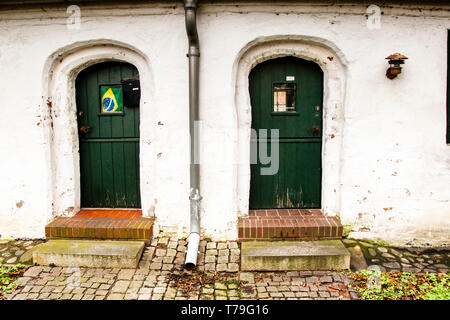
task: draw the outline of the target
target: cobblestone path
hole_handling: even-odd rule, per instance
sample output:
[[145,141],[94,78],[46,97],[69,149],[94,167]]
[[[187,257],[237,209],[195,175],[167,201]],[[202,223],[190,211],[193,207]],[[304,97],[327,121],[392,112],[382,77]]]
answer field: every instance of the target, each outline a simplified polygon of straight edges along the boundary
[[239,272],[240,249],[237,242],[221,242],[201,241],[197,268],[193,270],[184,270],[183,266],[187,242],[183,239],[161,237],[154,240],[150,247],[146,248],[137,269],[110,269],[31,266],[20,279],[22,287],[10,294],[6,295],[7,299],[21,300],[26,299],[117,300],[127,299],[150,300],[170,299],[179,300],[199,300],[277,299],[346,299],[357,298],[356,293],[347,289],[348,281],[344,274],[331,271],[257,272]]
[[[133,299],[144,300],[191,300],[286,299],[317,299],[344,300],[357,299],[357,293],[349,286],[350,282],[344,273],[332,271],[243,272],[239,272],[240,252],[239,243],[231,241],[223,242],[201,241],[197,269],[186,271],[183,267],[187,241],[163,235],[152,241],[151,246],[146,248],[137,269],[109,269],[91,268],[30,266],[20,279],[22,286],[11,294],[6,295],[7,299],[21,300],[26,299],[116,300],[129,300]],[[345,243],[352,252],[352,261],[363,257],[359,265],[368,266],[378,265],[383,271],[448,272],[448,252],[442,252],[423,254],[383,247],[366,242],[345,239]],[[16,263],[24,259],[23,253],[27,249],[42,242],[41,240],[0,241],[0,243],[0,256],[4,263]]]

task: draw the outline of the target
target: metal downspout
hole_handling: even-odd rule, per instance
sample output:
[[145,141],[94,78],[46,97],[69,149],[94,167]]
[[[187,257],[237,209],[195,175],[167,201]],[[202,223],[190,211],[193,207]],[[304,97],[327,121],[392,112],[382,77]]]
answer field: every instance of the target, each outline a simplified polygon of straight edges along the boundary
[[190,233],[188,239],[188,243],[185,261],[185,267],[190,268],[196,266],[200,237],[200,200],[201,200],[199,184],[199,159],[198,155],[199,143],[199,138],[195,128],[196,123],[199,119],[199,59],[200,55],[199,46],[199,41],[197,32],[196,21],[197,0],[184,0],[186,30],[189,43],[189,49],[187,55],[189,59],[189,119],[190,141]]

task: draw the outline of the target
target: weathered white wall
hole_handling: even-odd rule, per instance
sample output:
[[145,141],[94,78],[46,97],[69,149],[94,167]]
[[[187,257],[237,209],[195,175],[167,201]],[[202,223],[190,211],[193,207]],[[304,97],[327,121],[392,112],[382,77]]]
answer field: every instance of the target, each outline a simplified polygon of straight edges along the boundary
[[[215,238],[237,238],[236,220],[248,207],[247,166],[244,156],[247,122],[238,118],[248,112],[248,93],[239,89],[239,79],[245,79],[248,70],[241,65],[252,65],[255,61],[243,61],[260,44],[269,57],[278,53],[300,55],[321,64],[327,78],[327,64],[339,63],[333,76],[339,83],[339,121],[325,129],[324,167],[336,169],[323,177],[325,187],[323,197],[325,213],[340,215],[343,223],[370,228],[370,237],[411,239],[415,237],[448,237],[450,216],[450,147],[445,142],[447,30],[450,26],[449,8],[431,11],[426,8],[404,7],[382,8],[381,29],[367,29],[366,7],[359,5],[328,6],[308,4],[271,6],[254,4],[228,5],[201,5],[198,22],[201,50],[200,109],[202,139],[201,156],[202,225],[206,235]],[[187,43],[184,26],[184,11],[179,4],[132,7],[125,5],[119,8],[81,7],[81,29],[67,30],[65,8],[0,12],[0,100],[2,104],[0,122],[1,139],[0,194],[0,236],[43,237],[46,221],[57,215],[71,215],[79,208],[78,155],[73,98],[73,82],[76,72],[88,63],[112,58],[135,63],[140,71],[144,95],[141,104],[141,194],[144,213],[157,216],[160,227],[185,233],[189,219],[189,168]],[[388,65],[384,57],[398,51],[409,57],[401,75],[391,82],[384,75]],[[337,59],[331,61],[318,60],[317,52],[323,49]],[[326,93],[333,95],[337,87],[331,82],[325,83]],[[61,71],[52,79],[46,73],[52,69]],[[53,98],[51,113],[46,102],[48,97]],[[311,50],[298,49],[310,43],[314,39]],[[274,52],[270,52],[272,39],[279,39],[273,46]],[[331,102],[325,112],[333,113]],[[104,50],[95,45],[105,43]]]

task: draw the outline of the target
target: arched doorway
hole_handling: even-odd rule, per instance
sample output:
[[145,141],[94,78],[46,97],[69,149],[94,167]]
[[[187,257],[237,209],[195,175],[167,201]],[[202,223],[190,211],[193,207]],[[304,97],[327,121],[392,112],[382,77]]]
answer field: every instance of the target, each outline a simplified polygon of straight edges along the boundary
[[136,97],[135,91],[140,94],[139,73],[133,65],[121,62],[104,62],[90,66],[79,73],[75,83],[80,157],[80,174],[81,208],[141,208],[139,174],[139,103],[129,97]]
[[[323,72],[319,66],[313,62],[294,57],[283,57],[262,62],[252,69],[249,76],[249,87],[252,112],[252,128],[256,134],[252,140],[253,152],[259,151],[251,165],[250,196],[249,209],[288,208],[321,208],[322,168],[322,142]],[[274,161],[278,161],[277,171],[265,175],[262,169],[268,167],[260,156],[259,150],[267,140],[267,151],[273,165]],[[279,139],[270,141],[271,133],[273,129],[278,130]],[[278,154],[271,154],[270,150],[277,151],[271,144],[278,143]],[[262,135],[262,131],[266,131],[267,137]]]

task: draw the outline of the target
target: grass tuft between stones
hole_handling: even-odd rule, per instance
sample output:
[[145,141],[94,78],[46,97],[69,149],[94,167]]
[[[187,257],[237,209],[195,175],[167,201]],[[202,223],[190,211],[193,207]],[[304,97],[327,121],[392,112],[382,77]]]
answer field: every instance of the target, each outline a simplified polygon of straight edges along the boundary
[[8,294],[15,290],[20,284],[18,280],[19,277],[22,276],[26,269],[26,265],[19,264],[12,266],[5,266],[0,262],[0,300],[5,299],[5,294]]
[[357,290],[360,299],[365,300],[450,300],[450,273],[438,273],[415,274],[408,272],[382,272],[378,270],[363,270],[353,273],[351,271],[346,274],[354,283],[350,285]]

